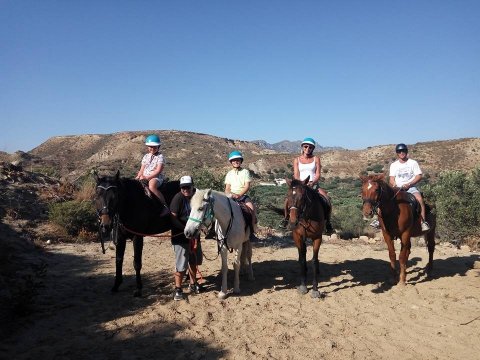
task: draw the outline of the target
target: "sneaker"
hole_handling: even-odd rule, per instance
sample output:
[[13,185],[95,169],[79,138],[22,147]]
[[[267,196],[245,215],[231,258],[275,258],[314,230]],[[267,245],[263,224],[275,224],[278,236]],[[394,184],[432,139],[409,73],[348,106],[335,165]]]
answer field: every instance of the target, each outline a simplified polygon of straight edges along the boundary
[[179,301],[184,300],[184,295],[182,289],[178,288],[175,291],[174,295],[174,299],[175,301]]
[[278,227],[282,229],[286,229],[288,224],[288,219],[284,218],[280,223]]
[[422,232],[425,232],[430,230],[430,226],[429,225],[426,221],[422,221],[421,224],[421,228]]
[[328,221],[327,219],[325,229],[325,234],[329,236],[333,234],[334,232],[333,226],[332,225],[329,219]]
[[203,286],[197,283],[193,284],[191,284],[189,285],[189,289],[191,293],[198,294],[202,292],[204,292],[204,290]]
[[377,229],[379,229],[380,228],[380,224],[378,220],[376,219],[372,221],[369,225],[374,228]]

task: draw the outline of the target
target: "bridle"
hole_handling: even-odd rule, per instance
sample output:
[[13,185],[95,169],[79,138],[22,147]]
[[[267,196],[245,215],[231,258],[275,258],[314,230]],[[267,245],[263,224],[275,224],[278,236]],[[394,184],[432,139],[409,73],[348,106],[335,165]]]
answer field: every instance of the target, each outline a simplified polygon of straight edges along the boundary
[[[303,201],[303,206],[296,206],[299,201],[297,199],[298,197],[296,193],[297,191],[297,186],[294,186],[290,189],[292,189],[292,196],[295,201],[293,201],[294,205],[288,207],[289,212],[292,210],[296,210],[297,215],[296,218],[295,226],[297,226],[304,213],[306,209],[306,201]],[[301,201],[304,197],[308,197],[308,192],[305,191],[300,198]]]
[[[376,189],[374,194],[376,194],[376,201],[371,198],[362,197],[363,205],[363,206],[366,204],[370,204],[372,208],[371,213],[373,214],[371,215],[376,214],[378,215],[378,208],[380,204],[383,193],[384,193],[382,188],[379,183],[377,189]],[[371,186],[370,182],[369,181],[369,186]]]
[[[211,196],[209,196],[208,200],[204,200],[205,210],[201,218],[188,217],[188,219],[194,222],[199,223],[199,229],[203,228],[205,232],[208,232],[211,226],[214,226],[213,220],[215,217],[214,209],[214,205],[215,199]],[[231,229],[233,224],[234,215],[233,210],[230,199],[227,198],[230,210],[230,219],[225,232],[223,235],[223,239],[219,240],[217,237],[216,239],[218,243],[218,247],[219,253],[222,246],[226,246],[227,250],[231,251],[227,244],[227,240]]]
[[213,208],[214,202],[215,201],[213,197],[209,197],[208,200],[204,200],[204,203],[205,209],[201,218],[197,218],[188,216],[188,219],[194,222],[199,223],[199,228],[204,228],[202,229],[208,230],[212,225],[214,217],[214,212]]
[[[95,188],[105,190],[101,197],[102,203],[103,207],[97,210],[97,214],[99,226],[99,235],[102,247],[102,251],[105,255],[104,235],[109,233],[110,239],[115,244],[117,243],[119,222],[119,216],[117,206],[113,209],[109,207],[106,197],[108,191],[114,191],[117,196],[117,185],[112,185],[104,186],[99,184]],[[107,215],[111,220],[111,224],[107,225],[104,223],[102,217]],[[109,226],[112,228],[109,231]]]

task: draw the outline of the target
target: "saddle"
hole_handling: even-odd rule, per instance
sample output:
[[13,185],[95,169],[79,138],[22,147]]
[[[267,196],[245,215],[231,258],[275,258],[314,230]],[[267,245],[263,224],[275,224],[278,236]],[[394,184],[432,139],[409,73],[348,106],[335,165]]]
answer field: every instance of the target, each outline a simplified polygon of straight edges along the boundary
[[240,201],[236,201],[238,205],[239,205],[246,224],[250,229],[250,233],[252,234],[254,233],[253,222],[255,220],[253,216],[253,212],[244,202]]
[[408,203],[412,209],[412,212],[414,217],[414,221],[416,221],[420,216],[421,212],[421,208],[419,203],[413,194],[410,193],[404,190],[402,190],[405,196],[405,199]]

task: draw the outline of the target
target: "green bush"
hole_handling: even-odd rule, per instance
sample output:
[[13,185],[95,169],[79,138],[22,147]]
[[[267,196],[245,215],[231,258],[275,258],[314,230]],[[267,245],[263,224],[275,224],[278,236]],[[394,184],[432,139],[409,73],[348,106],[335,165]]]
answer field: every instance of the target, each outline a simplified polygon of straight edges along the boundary
[[203,169],[198,171],[194,171],[192,175],[194,183],[196,188],[201,189],[207,189],[207,188],[219,191],[224,191],[225,189],[224,180],[224,176],[216,175],[205,169]]
[[464,240],[470,236],[480,234],[480,167],[478,167],[469,174],[459,171],[450,171],[441,173],[437,181],[433,184],[428,184],[421,188],[428,203],[434,201],[437,218],[437,235],[450,241],[457,240]]
[[49,220],[54,223],[64,228],[67,233],[72,236],[77,236],[82,231],[89,231],[93,232],[97,230],[97,219],[92,201],[79,201],[73,200],[59,203],[54,203],[49,206]]
[[340,237],[346,239],[350,239],[354,237],[358,237],[363,234],[365,225],[360,207],[356,205],[349,205],[345,206],[340,206],[339,208],[333,209],[332,222],[334,228],[340,230]]
[[279,224],[283,217],[282,213],[284,206],[284,201],[287,191],[287,186],[253,186],[249,192],[249,194],[256,207],[259,226],[276,228]]

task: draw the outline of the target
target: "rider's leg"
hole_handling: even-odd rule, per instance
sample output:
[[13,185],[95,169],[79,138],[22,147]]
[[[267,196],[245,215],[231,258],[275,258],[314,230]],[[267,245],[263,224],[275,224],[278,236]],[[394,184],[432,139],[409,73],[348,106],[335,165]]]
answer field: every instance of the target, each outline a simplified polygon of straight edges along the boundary
[[424,221],[426,217],[425,216],[425,205],[422,197],[420,193],[421,192],[419,192],[413,193],[416,199],[419,203],[421,207],[421,216],[423,221]]
[[165,206],[166,206],[166,202],[164,197],[162,193],[159,190],[159,183],[157,178],[152,178],[154,179],[150,179],[148,184],[149,186],[149,190],[154,193]]
[[256,227],[257,221],[256,210],[254,205],[253,202],[249,201],[246,201],[245,204],[252,212],[252,228],[255,233],[256,231]]
[[422,196],[420,192],[415,192],[413,194],[419,203],[421,208],[421,223],[422,231],[427,231],[429,230],[429,226],[427,222],[426,221],[426,214],[425,205]]
[[333,233],[334,229],[331,223],[331,212],[332,208],[330,198],[327,193],[324,189],[318,188],[318,190],[319,194],[323,196],[325,198],[327,202],[327,206],[325,208],[326,212],[325,216],[326,222],[326,233],[329,234]]
[[170,211],[163,195],[159,190],[159,183],[157,178],[152,178],[154,179],[150,179],[148,184],[149,186],[149,190],[157,196],[163,206],[162,207],[160,212],[160,216],[162,217],[170,214]]

